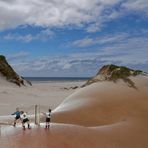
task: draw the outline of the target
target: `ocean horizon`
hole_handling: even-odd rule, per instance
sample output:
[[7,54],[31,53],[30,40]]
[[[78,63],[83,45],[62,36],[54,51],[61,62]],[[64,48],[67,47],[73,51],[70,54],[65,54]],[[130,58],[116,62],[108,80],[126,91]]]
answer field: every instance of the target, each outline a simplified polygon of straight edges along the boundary
[[26,80],[34,82],[56,82],[71,81],[86,81],[91,77],[24,77]]

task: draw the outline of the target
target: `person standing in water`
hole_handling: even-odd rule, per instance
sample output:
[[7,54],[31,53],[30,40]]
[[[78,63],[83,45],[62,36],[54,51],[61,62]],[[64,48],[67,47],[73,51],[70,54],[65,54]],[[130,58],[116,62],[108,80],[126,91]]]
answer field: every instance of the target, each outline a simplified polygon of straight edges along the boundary
[[29,124],[28,125],[28,129],[32,128],[30,126],[30,124],[29,119],[27,115],[28,114],[23,111],[21,111],[21,117],[23,130],[27,129],[25,127],[25,123]]
[[15,112],[10,115],[15,115],[15,118],[13,126],[15,127],[18,120],[19,121],[20,120],[21,122],[20,114],[21,114],[18,107],[17,109],[16,107],[16,112]]
[[49,109],[47,113],[43,113],[46,117],[46,124],[45,128],[48,129],[46,128],[50,128],[50,124],[51,116],[51,109]]

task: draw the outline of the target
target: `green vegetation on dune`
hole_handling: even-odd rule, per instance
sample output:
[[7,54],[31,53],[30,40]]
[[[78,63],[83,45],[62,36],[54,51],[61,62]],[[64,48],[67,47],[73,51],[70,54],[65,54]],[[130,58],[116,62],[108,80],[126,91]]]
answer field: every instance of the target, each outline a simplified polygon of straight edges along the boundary
[[[3,55],[0,55],[0,72],[7,80],[16,84],[19,86],[24,85],[24,81],[13,69],[8,63],[6,59]],[[29,82],[27,82],[31,84],[30,85],[32,84]]]
[[86,84],[83,85],[83,87],[89,85],[93,83],[95,83],[99,81],[110,81],[117,82],[117,80],[121,79],[130,87],[132,87],[136,89],[136,87],[134,83],[130,78],[130,76],[136,76],[142,74],[143,74],[143,72],[139,70],[135,70],[128,68],[124,66],[119,66],[111,64],[112,65],[106,65],[102,67],[99,71],[96,76],[87,81]]

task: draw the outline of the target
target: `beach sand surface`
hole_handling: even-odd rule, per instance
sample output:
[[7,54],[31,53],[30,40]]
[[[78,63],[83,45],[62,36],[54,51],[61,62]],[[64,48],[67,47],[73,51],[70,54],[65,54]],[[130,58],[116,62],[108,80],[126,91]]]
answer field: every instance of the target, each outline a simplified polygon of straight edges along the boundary
[[[131,77],[131,78],[137,87],[137,89],[131,88],[127,86],[128,85],[121,80],[115,83],[113,82],[99,82],[91,85],[84,88],[79,89],[74,92],[69,92],[68,96],[61,104],[52,111],[52,122],[51,126],[49,130],[45,130],[43,125],[40,127],[34,127],[30,130],[22,131],[21,127],[15,128],[7,126],[1,126],[1,135],[0,142],[2,148],[7,147],[12,148],[27,148],[25,147],[32,148],[148,148],[148,143],[147,139],[148,135],[148,78],[144,76],[138,76],[136,77]],[[38,87],[40,88],[40,84]]]
[[48,109],[49,107],[53,109],[55,109],[65,98],[77,90],[73,89],[69,89],[69,90],[63,88],[68,88],[77,86],[81,86],[84,82],[79,81],[69,82],[71,81],[55,82],[45,82],[47,83],[41,82],[33,83],[33,86],[25,86],[19,87],[12,83],[10,83],[1,78],[0,81],[0,115],[9,115],[15,111],[16,107],[19,107],[23,109],[29,113],[33,113],[34,111],[34,106],[36,105],[40,105],[42,110],[43,107],[43,111],[48,111]]

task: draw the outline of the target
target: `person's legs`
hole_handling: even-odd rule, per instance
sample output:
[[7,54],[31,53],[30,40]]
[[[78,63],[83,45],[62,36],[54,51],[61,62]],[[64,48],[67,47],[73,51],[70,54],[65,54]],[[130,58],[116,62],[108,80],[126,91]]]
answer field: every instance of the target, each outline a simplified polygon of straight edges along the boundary
[[25,122],[22,122],[22,125],[24,131],[25,129]]
[[48,118],[48,120],[46,122],[46,127],[49,128],[50,128],[50,118]]
[[15,118],[13,126],[15,127],[16,125],[16,120]]
[[32,128],[30,127],[30,123],[28,119],[27,123],[28,125],[28,129]]
[[46,122],[46,124],[45,128],[48,128],[48,122]]
[[47,123],[48,128],[50,128],[50,122]]
[[17,122],[21,120],[19,116],[15,116],[17,117],[15,118],[13,126],[15,127]]
[[49,128],[50,126],[50,118],[46,118],[46,124],[45,128]]

